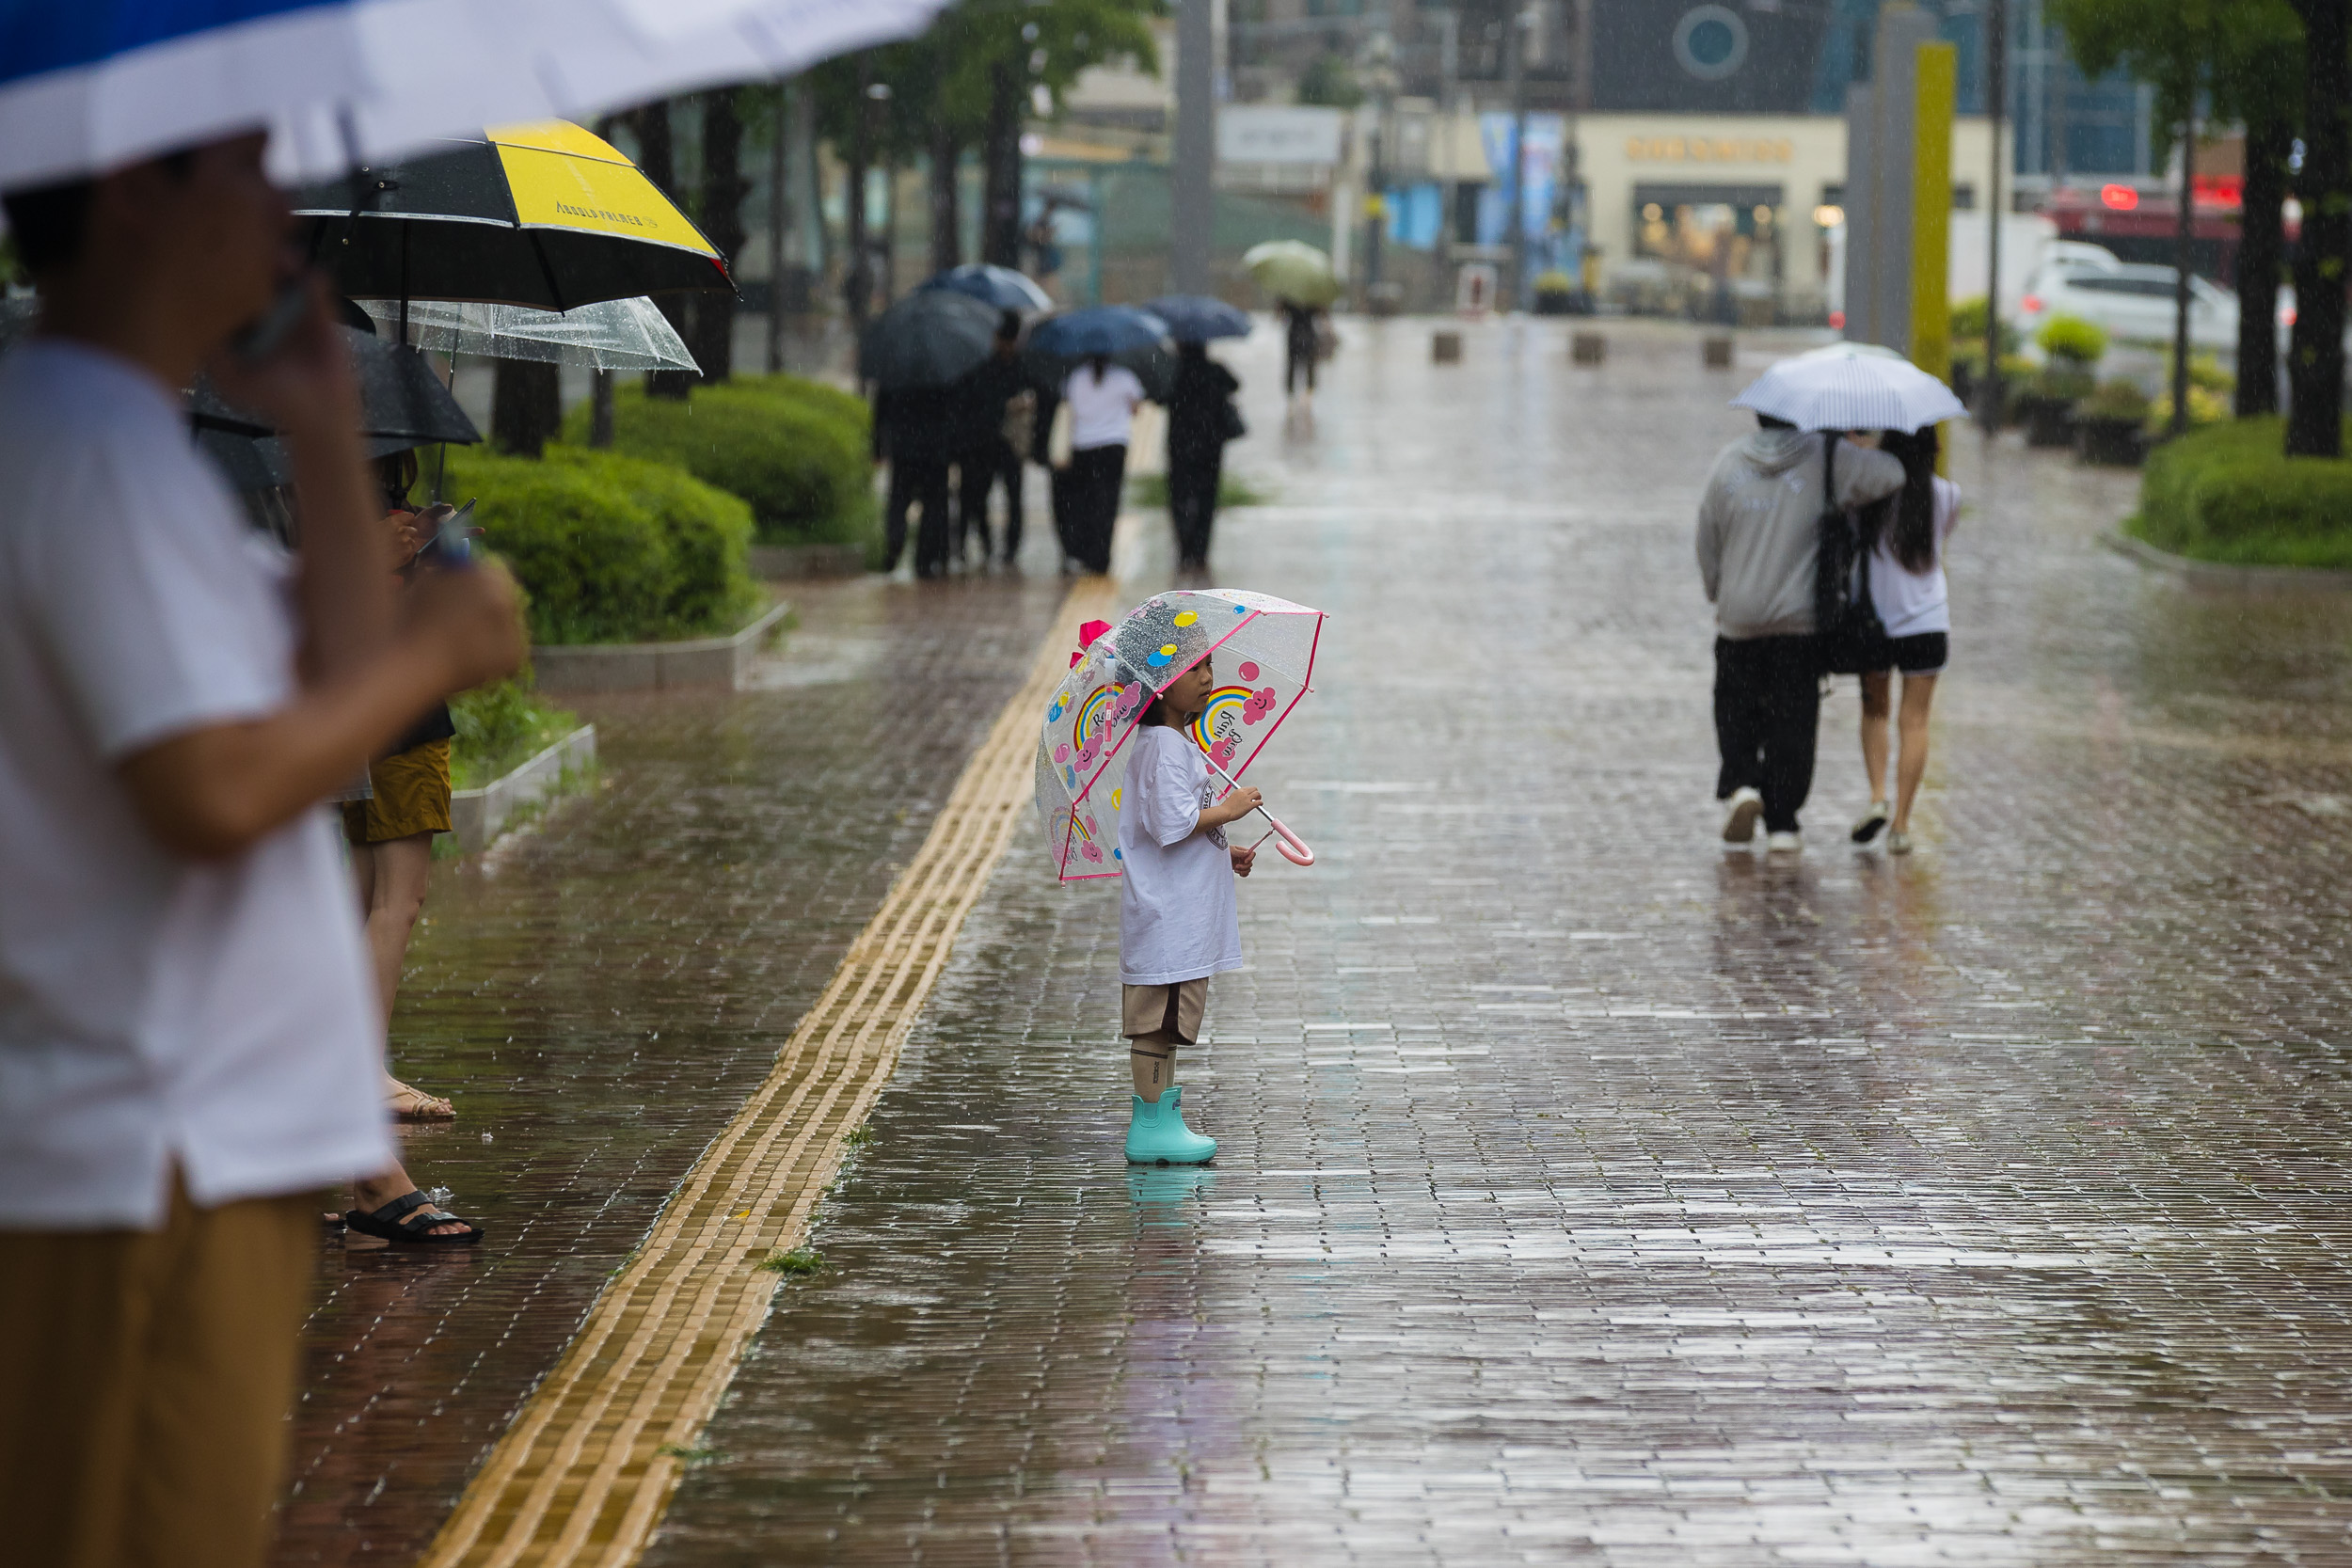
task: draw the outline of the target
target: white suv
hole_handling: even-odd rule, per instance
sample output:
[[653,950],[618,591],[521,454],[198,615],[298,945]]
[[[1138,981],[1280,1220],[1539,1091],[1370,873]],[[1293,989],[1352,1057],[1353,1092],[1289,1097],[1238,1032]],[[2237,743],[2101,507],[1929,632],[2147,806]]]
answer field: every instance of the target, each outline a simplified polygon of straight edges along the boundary
[[[2169,345],[2174,335],[2178,273],[2170,266],[2122,263],[2104,251],[2105,262],[2081,253],[2094,247],[2074,245],[2042,261],[2029,279],[2018,305],[2018,326],[2029,344],[2039,326],[2055,315],[2071,315],[2104,326],[2113,342]],[[2234,293],[2192,274],[2188,334],[2193,349],[2233,352],[2237,344],[2239,301]]]

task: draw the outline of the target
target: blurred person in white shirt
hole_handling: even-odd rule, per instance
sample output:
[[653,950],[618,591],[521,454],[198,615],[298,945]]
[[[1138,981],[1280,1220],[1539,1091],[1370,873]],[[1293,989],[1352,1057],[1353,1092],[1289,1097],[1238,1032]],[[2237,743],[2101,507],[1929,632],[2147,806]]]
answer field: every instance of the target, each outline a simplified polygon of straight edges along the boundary
[[[10,232],[44,299],[40,331],[0,363],[0,1505],[13,1561],[244,1568],[265,1555],[318,1241],[320,1190],[396,1162],[379,1088],[384,1040],[366,951],[325,801],[442,696],[511,672],[521,655],[512,582],[495,568],[443,574],[397,603],[385,534],[361,459],[358,390],[322,284],[296,284],[287,201],[262,174],[263,135],[253,133],[149,159],[95,178],[5,194]],[[204,367],[234,402],[265,412],[288,438],[302,502],[300,553],[291,563],[247,527],[225,482],[191,446],[180,391]],[[296,287],[308,303],[280,347],[249,357],[225,352],[233,336]]]

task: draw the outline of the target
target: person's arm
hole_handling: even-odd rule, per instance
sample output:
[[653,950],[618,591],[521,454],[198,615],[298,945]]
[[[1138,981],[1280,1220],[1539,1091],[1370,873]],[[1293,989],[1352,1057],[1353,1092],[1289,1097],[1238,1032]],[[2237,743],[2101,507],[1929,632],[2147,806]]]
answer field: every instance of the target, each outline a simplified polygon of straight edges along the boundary
[[511,579],[494,562],[464,573],[436,573],[416,585],[410,617],[389,647],[359,665],[303,686],[292,703],[260,719],[201,727],[155,742],[124,757],[118,769],[141,822],[165,848],[192,859],[225,858],[242,851],[342,786],[441,698],[513,672],[522,653]]
[[1864,448],[1841,437],[1831,437],[1841,441],[1834,462],[1838,506],[1849,510],[1872,503],[1901,489],[1906,477],[1901,461],[1889,452]]
[[1695,551],[1707,599],[1711,604],[1717,602],[1720,585],[1724,533],[1723,506],[1717,486],[1711,480],[1699,507],[1695,542]]
[[258,366],[220,360],[213,371],[223,395],[266,413],[288,436],[298,488],[302,534],[296,590],[300,625],[296,697],[275,713],[183,729],[128,752],[117,768],[143,824],[167,849],[194,858],[224,857],[241,851],[349,782],[438,698],[513,672],[523,652],[513,581],[500,566],[434,575],[417,585],[403,611],[391,567],[391,548],[360,457],[358,390],[320,284],[310,314],[281,351]]

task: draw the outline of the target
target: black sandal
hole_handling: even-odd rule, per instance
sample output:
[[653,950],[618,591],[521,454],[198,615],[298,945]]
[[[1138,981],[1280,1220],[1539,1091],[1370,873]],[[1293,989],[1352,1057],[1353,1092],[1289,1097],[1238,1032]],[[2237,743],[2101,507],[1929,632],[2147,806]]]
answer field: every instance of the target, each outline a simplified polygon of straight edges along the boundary
[[[481,1242],[485,1231],[447,1212],[428,1213],[421,1212],[435,1206],[421,1191],[414,1190],[370,1213],[347,1211],[342,1219],[348,1229],[398,1245],[437,1247],[469,1245]],[[436,1227],[453,1223],[466,1227],[460,1233],[430,1234]]]

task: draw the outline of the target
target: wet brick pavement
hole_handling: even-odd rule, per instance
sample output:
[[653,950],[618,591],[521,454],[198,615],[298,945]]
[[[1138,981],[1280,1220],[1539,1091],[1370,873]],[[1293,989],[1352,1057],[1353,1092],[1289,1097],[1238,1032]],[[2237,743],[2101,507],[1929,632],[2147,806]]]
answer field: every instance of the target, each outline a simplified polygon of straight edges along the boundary
[[980,578],[918,593],[910,583],[793,584],[801,627],[760,671],[757,692],[599,698],[573,704],[598,725],[603,785],[475,863],[438,864],[394,1029],[397,1070],[457,1100],[460,1120],[405,1133],[411,1175],[455,1189],[454,1208],[490,1227],[485,1245],[465,1255],[326,1251],[326,1295],[313,1320],[278,1563],[410,1562],[430,1538],[482,1456],[566,1344],[607,1277],[640,1242],[678,1180],[753,1087],[922,838],[970,752],[1025,674],[1061,593],[1044,574]]
[[[1706,373],[1689,334],[1618,325],[1604,370],[1571,370],[1561,332],[1473,329],[1463,366],[1429,366],[1425,323],[1349,329],[1311,439],[1285,439],[1267,335],[1240,350],[1253,434],[1235,459],[1279,495],[1222,527],[1218,578],[1331,610],[1319,686],[1258,781],[1323,857],[1311,872],[1271,862],[1242,892],[1248,969],[1214,988],[1207,1046],[1184,1063],[1189,1110],[1226,1144],[1211,1171],[1127,1170],[1110,893],[1054,887],[1031,841],[998,870],[816,1236],[831,1272],[787,1285],[646,1560],[662,1568],[758,1563],[2336,1563],[2352,1561],[2352,1182],[2344,1166],[2347,612],[2342,602],[2195,597],[2096,546],[2133,480],[1963,436],[1954,467],[1973,504],[1952,546],[1957,627],[1914,858],[1852,854],[1839,831],[1861,803],[1850,688],[1828,705],[1808,854],[1785,865],[1712,842],[1708,621],[1689,555],[1692,502],[1713,451],[1743,425],[1722,403],[1768,356],[1751,341],[1738,374]],[[747,782],[728,798],[772,867],[666,869],[694,814],[638,845],[571,828],[525,853],[540,893],[451,919],[490,953],[544,926],[564,855],[595,856],[576,918],[604,967],[557,956],[572,1015],[710,1013],[700,971],[783,922],[704,909],[736,874],[787,900],[810,851]],[[580,1273],[549,1247],[534,1276],[569,1282],[541,1323],[575,1311],[611,1239],[555,1208],[563,1195],[621,1185],[612,1229],[636,1227],[757,1051],[752,1032],[696,1073],[641,1064],[644,1097],[678,1128],[592,1183],[578,1147],[484,1148],[461,1186],[524,1153]],[[437,1039],[521,1000],[436,928]],[[684,720],[615,750],[615,778],[729,751]],[[875,827],[825,885],[840,929],[880,883],[847,862],[911,831]],[[774,1029],[822,970],[820,942],[775,958]],[[602,1024],[585,1079],[626,1078],[628,1037]],[[838,736],[845,790],[875,776]]]

